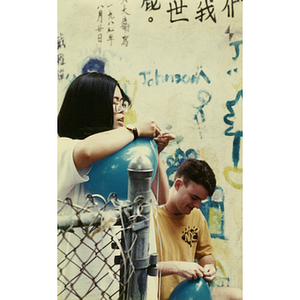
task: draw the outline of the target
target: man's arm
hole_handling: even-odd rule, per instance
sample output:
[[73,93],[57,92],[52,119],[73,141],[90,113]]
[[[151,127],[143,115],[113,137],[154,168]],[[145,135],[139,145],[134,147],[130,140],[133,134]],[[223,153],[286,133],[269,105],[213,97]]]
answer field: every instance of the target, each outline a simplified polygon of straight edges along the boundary
[[201,278],[203,277],[206,281],[211,282],[215,278],[216,274],[216,264],[213,255],[207,255],[198,259],[198,263],[181,261],[166,261],[158,263],[158,271],[161,276],[173,275],[177,275],[191,280]]
[[191,280],[200,278],[204,276],[205,268],[198,264],[199,263],[180,261],[165,261],[163,262],[159,262],[158,265],[158,271],[161,276],[174,275],[178,275],[180,276]]

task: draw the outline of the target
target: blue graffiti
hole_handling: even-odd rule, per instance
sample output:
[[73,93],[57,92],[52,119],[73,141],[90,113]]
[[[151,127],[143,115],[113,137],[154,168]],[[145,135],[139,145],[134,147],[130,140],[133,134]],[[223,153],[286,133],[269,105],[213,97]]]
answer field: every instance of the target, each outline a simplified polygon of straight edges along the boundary
[[[98,59],[89,59],[87,63],[83,66],[82,70],[82,74],[85,73],[94,71],[102,73],[105,73],[105,63],[102,61]],[[75,73],[71,76],[70,74],[67,74],[65,78],[68,82],[66,84],[64,88],[65,91],[76,77]]]
[[227,101],[226,104],[227,109],[230,113],[225,115],[223,119],[226,124],[231,125],[225,130],[224,134],[227,136],[232,136],[234,137],[233,144],[232,158],[234,165],[235,168],[236,166],[237,168],[240,157],[240,142],[241,138],[243,135],[243,131],[239,130],[233,131],[234,125],[234,121],[229,119],[235,117],[235,113],[233,108],[243,96],[243,90],[240,90],[237,94],[235,99],[231,101]]
[[153,72],[149,71],[144,71],[139,73],[140,76],[143,76],[144,82],[143,80],[143,85],[147,84],[149,87],[155,85],[153,84],[158,85],[162,83],[164,83],[171,82],[171,83],[175,82],[176,84],[181,83],[187,84],[189,83],[193,84],[194,83],[198,84],[201,76],[208,84],[211,82],[210,80],[205,73],[201,70],[198,75],[194,75],[194,74],[190,76],[186,74],[182,75],[180,74],[176,74],[172,75],[166,74],[165,75],[159,74],[158,69],[156,69],[153,76],[151,73]]
[[210,233],[212,238],[219,238],[225,240],[224,231],[224,206],[225,198],[223,189],[219,186],[216,186],[215,192],[212,196],[207,198],[206,200],[201,202],[201,204],[200,209],[206,220],[209,228],[210,229]]
[[68,90],[67,89],[71,83],[72,83],[75,78],[76,80],[76,76],[74,73],[72,76],[69,74],[67,74],[65,78],[66,81],[67,79],[67,81],[64,87],[64,90]]
[[[239,46],[244,42],[242,41],[234,41],[236,42],[232,42],[228,45],[230,46],[234,46],[235,51],[235,55],[236,56],[232,57],[232,60],[236,61],[240,55],[240,48]],[[231,75],[232,71],[230,70],[226,72],[228,73],[226,74]],[[236,73],[237,73],[238,69],[239,68],[235,68],[233,71]]]
[[209,103],[211,99],[211,95],[206,91],[204,90],[200,90],[198,93],[198,99],[200,103],[200,106],[194,107],[199,111],[195,114],[194,118],[197,122],[198,123],[199,123],[198,115],[199,113],[201,117],[201,121],[200,122],[205,122],[205,118],[203,110],[203,107]]
[[[231,72],[233,71],[230,70],[226,72],[228,73],[226,74],[231,75]],[[238,68],[235,68],[234,71],[236,74],[238,70]]]
[[236,42],[232,42],[228,45],[230,46],[234,46],[236,54],[236,56],[231,58],[234,60],[238,60],[237,59],[239,56],[240,51],[239,46],[244,42],[242,41],[234,41]]
[[105,63],[102,61],[98,59],[89,59],[87,63],[83,66],[82,71],[82,73],[92,72],[93,71],[105,74]]
[[193,149],[188,149],[185,153],[179,148],[177,148],[174,155],[169,155],[166,160],[168,167],[166,171],[170,187],[172,186],[174,182],[171,178],[173,174],[175,174],[178,168],[186,159],[191,158],[197,158],[198,156],[197,152]]
[[[201,131],[200,124],[201,123],[205,122],[205,117],[203,109],[205,105],[206,105],[210,102],[211,98],[211,96],[208,92],[204,90],[200,90],[198,93],[198,99],[200,103],[200,106],[194,107],[197,111],[194,116],[194,120],[197,122],[199,131],[200,139],[202,139],[202,135]],[[200,115],[200,119],[199,121],[198,115]]]

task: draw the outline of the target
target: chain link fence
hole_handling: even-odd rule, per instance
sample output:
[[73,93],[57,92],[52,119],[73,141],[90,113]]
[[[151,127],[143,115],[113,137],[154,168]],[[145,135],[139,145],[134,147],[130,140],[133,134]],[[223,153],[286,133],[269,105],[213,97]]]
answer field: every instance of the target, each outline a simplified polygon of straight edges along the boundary
[[70,198],[58,201],[58,215],[57,219],[58,227],[57,243],[58,249],[57,279],[58,283],[58,299],[94,299],[144,299],[147,292],[147,281],[148,275],[157,276],[157,254],[149,255],[149,233],[151,202],[151,194],[150,190],[152,170],[145,158],[140,156],[135,162],[130,164],[129,175],[128,200],[124,201],[119,201],[116,194],[111,193],[106,201],[101,195],[87,195],[83,205],[74,204]]

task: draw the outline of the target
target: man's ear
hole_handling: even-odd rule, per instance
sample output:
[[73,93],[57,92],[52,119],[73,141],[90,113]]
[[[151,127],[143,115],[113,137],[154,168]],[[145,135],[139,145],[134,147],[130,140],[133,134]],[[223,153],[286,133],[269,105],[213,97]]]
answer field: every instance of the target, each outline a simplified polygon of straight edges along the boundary
[[184,184],[182,179],[181,178],[177,178],[174,183],[174,187],[177,192],[179,188]]

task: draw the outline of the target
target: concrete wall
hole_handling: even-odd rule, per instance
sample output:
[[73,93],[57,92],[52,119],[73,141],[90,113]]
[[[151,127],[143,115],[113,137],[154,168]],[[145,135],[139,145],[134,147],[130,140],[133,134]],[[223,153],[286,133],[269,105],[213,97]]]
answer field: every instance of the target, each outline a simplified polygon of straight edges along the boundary
[[242,286],[242,156],[243,144],[242,111],[243,89],[242,57],[243,51],[242,22],[242,1],[223,0],[217,1],[195,1],[191,0],[173,1],[93,0],[58,0],[58,7],[57,58],[58,110],[66,90],[72,80],[82,73],[88,71],[97,71],[104,72],[116,78],[133,101],[133,107],[126,115],[125,123],[131,123],[146,116],[153,116],[164,130],[168,130],[176,136],[176,140],[172,141],[162,154],[170,184],[172,184],[173,176],[183,157],[196,157],[206,160],[214,170],[217,178],[217,188],[215,194],[202,204],[201,209],[207,219],[213,239],[218,263],[218,275],[215,281],[217,285]]

